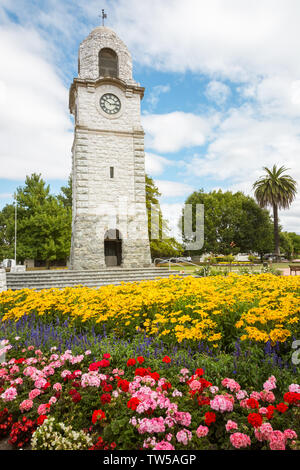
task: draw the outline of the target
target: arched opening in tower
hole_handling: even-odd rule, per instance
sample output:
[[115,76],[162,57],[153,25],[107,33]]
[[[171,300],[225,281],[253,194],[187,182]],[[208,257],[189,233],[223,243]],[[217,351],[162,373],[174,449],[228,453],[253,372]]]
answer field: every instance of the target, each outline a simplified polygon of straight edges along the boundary
[[100,50],[99,55],[99,76],[102,77],[113,77],[118,78],[118,57],[115,51],[109,48],[104,48]]
[[122,265],[122,240],[121,235],[118,229],[111,229],[106,232],[104,238],[104,245],[105,263],[107,267],[118,266]]

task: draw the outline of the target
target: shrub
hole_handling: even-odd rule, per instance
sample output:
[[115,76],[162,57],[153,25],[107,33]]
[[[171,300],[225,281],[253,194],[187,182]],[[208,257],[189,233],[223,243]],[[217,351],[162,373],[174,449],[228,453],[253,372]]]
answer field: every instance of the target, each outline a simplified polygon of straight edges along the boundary
[[92,446],[93,442],[91,437],[83,431],[74,431],[72,426],[67,426],[61,422],[56,422],[55,417],[48,417],[32,436],[31,444],[33,450],[87,450]]

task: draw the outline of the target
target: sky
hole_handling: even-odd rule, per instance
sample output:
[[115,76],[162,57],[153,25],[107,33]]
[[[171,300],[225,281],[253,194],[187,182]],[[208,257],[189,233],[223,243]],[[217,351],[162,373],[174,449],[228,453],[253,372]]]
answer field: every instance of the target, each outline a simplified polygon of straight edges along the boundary
[[[55,194],[66,184],[71,168],[71,148],[73,140],[73,123],[68,107],[69,88],[77,72],[78,47],[92,29],[101,24],[101,8],[108,14],[107,23],[127,45],[132,55],[134,79],[146,88],[142,105],[142,124],[145,130],[146,172],[153,177],[162,195],[160,202],[173,234],[177,234],[177,221],[184,201],[192,192],[203,188],[206,192],[217,189],[243,192],[253,196],[252,183],[264,173],[263,166],[284,165],[299,184],[300,178],[300,0],[149,0],[0,0],[0,208],[12,201],[15,188],[23,185],[27,174],[41,173]],[[289,210],[280,211],[280,222],[284,230],[300,233],[300,192]]]

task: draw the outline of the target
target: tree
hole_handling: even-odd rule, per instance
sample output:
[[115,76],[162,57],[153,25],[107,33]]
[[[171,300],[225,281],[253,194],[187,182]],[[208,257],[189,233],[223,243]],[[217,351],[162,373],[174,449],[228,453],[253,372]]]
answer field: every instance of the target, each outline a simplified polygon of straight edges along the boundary
[[[27,176],[24,187],[17,188],[15,196],[17,203],[18,226],[17,235],[17,260],[33,259],[46,261],[48,268],[51,261],[65,259],[69,256],[71,240],[72,206],[72,176],[69,177],[67,186],[61,187],[61,193],[57,196],[50,195],[50,188],[41,177],[41,175],[33,174],[31,176]],[[182,245],[172,237],[168,237],[169,230],[161,212],[159,201],[160,194],[152,179],[146,176],[146,204],[148,216],[149,239],[151,234],[151,207],[155,205],[159,211],[159,239],[150,241],[151,257],[178,256],[182,254]],[[15,209],[13,204],[7,204],[0,213],[0,259],[14,258],[14,219]]]
[[66,186],[62,186],[61,188],[61,192],[64,194],[59,194],[57,197],[59,201],[63,204],[64,207],[68,207],[72,209],[72,176],[71,173],[68,179],[68,185]]
[[289,232],[280,232],[279,236],[280,242],[280,247],[285,255],[289,260],[292,259],[294,251],[294,247],[293,242],[288,233]]
[[298,256],[300,253],[300,235],[297,234],[293,232],[280,232],[280,246],[282,250],[288,259],[291,259]]
[[[222,190],[205,193],[202,189],[191,194],[187,199],[185,203],[190,204],[194,207],[198,204],[204,204],[204,244],[202,249],[194,254],[209,253],[222,254],[226,255],[235,254],[239,252],[258,252],[262,255],[272,249],[272,223],[268,211],[260,208],[253,198],[245,195],[241,192],[233,193],[230,191],[222,192]],[[196,223],[195,216],[195,212],[193,209],[193,224],[192,228],[195,232]],[[184,237],[184,226],[183,228],[183,239]]]
[[[27,176],[24,187],[18,187],[16,191],[15,198],[17,202],[17,261],[23,261],[29,259],[41,260],[46,261],[48,266],[52,260],[60,260],[65,259],[69,256],[71,236],[71,209],[68,207],[64,207],[63,203],[56,197],[50,194],[50,188],[41,177],[41,175],[33,174],[31,176]],[[11,258],[14,250],[14,205],[11,204],[4,207],[0,214],[0,252],[2,258]]]
[[300,254],[300,235],[295,233],[296,232],[286,232],[288,236],[292,243],[293,247],[293,257],[298,257]]
[[[159,203],[159,198],[161,195],[152,178],[146,175],[146,205],[148,216],[148,231],[150,243],[151,256],[152,258],[171,257],[176,257],[181,255],[183,251],[182,245],[173,237],[168,237],[169,229],[167,223],[163,217]],[[156,218],[151,218],[154,206],[157,210]],[[151,233],[157,232],[158,238],[152,240]],[[157,224],[158,219],[158,226],[154,227],[154,231],[152,224]]]
[[255,197],[261,207],[264,208],[271,206],[273,210],[275,252],[278,262],[280,257],[280,246],[278,210],[289,208],[296,195],[297,191],[296,187],[297,185],[296,181],[291,176],[283,174],[288,170],[283,166],[278,169],[275,164],[272,169],[265,167],[262,168],[266,171],[266,175],[261,176],[253,185]]

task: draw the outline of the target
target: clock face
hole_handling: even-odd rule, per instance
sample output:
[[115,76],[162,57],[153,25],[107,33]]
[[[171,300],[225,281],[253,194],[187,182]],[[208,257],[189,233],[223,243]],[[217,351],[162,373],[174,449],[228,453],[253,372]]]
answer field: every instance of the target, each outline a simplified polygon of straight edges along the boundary
[[115,114],[119,112],[121,108],[121,103],[118,97],[113,94],[109,93],[105,93],[100,99],[100,105],[103,111],[110,115]]

